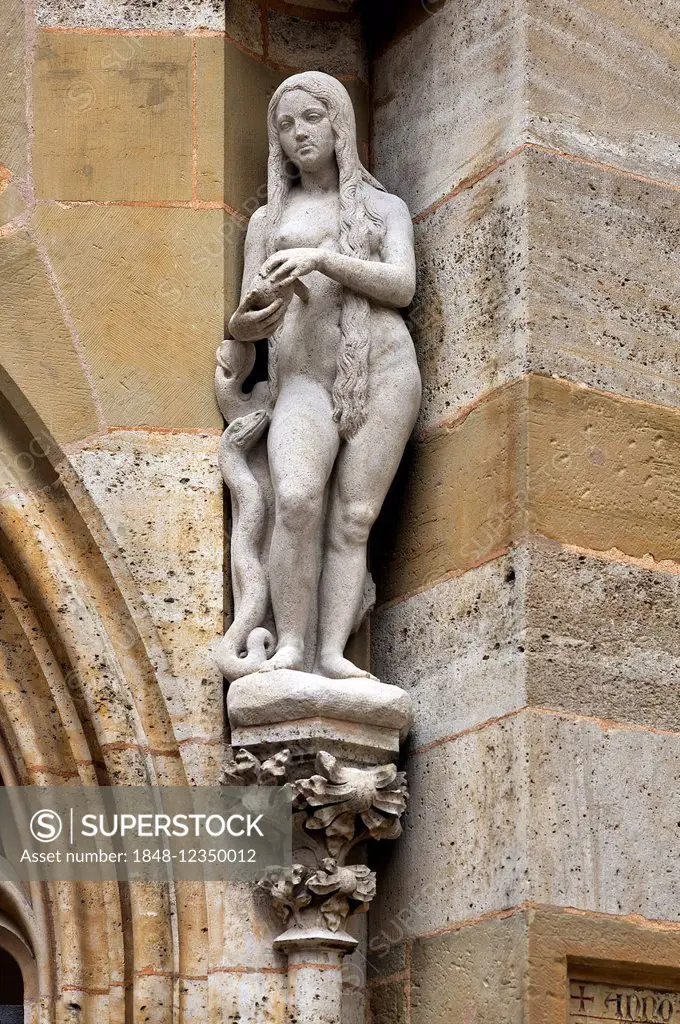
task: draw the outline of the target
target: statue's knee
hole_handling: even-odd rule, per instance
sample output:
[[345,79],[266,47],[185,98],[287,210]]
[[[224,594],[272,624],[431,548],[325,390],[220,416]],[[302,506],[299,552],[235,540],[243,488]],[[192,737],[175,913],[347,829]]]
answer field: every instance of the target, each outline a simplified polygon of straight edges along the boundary
[[276,516],[288,528],[294,530],[307,529],[313,526],[321,517],[323,502],[323,494],[310,488],[286,486],[282,488],[277,496],[276,507]]
[[371,502],[350,502],[339,514],[336,531],[338,541],[344,545],[354,545],[363,544],[367,542],[372,527],[379,512]]

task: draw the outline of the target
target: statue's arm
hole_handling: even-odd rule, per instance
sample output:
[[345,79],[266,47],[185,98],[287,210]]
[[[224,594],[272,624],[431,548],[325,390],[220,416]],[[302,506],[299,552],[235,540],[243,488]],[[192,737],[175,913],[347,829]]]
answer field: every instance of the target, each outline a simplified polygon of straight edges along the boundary
[[382,198],[381,210],[386,226],[380,262],[345,256],[325,249],[305,249],[283,250],[270,258],[262,268],[278,286],[285,287],[304,274],[317,270],[346,287],[385,307],[403,308],[413,300],[416,284],[416,271],[412,222],[406,205],[397,197],[385,194]]
[[234,340],[245,342],[253,342],[270,336],[279,325],[285,313],[285,305],[282,298],[278,298],[262,309],[253,308],[249,301],[249,294],[252,283],[266,258],[266,207],[261,207],[252,215],[248,227],[244,251],[244,269],[240,305],[229,321],[229,331]]

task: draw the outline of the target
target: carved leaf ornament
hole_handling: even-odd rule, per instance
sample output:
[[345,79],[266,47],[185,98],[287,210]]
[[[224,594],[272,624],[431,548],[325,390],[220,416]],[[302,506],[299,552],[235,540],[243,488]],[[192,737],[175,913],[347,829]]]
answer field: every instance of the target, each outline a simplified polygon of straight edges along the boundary
[[347,857],[355,847],[368,840],[397,839],[402,831],[400,818],[406,809],[408,797],[406,775],[391,764],[375,767],[351,767],[343,765],[332,755],[321,751],[315,760],[318,773],[310,778],[287,783],[291,760],[289,750],[281,751],[262,763],[248,751],[242,750],[224,767],[221,782],[228,785],[291,785],[293,802],[303,829],[313,835],[323,833],[322,841],[316,843],[317,865],[315,869],[296,862],[291,869],[271,868],[259,885],[269,893],[275,909],[286,925],[305,926],[310,914],[321,918],[330,932],[338,932],[350,914],[366,911],[376,893],[376,875],[366,864],[346,864]]

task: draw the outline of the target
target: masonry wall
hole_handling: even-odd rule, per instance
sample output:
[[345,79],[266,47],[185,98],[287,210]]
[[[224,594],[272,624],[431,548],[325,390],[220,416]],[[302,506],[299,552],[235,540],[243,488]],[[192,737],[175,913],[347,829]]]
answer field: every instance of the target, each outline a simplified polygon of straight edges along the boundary
[[383,680],[409,688],[418,710],[407,761],[412,791],[405,837],[389,857],[371,924],[372,1024],[432,1024],[436,1021],[566,1021],[569,957],[612,963],[677,967],[677,831],[679,646],[678,641],[678,360],[680,349],[677,268],[679,162],[677,5],[610,0],[462,2],[396,5],[390,22],[375,20],[373,169],[389,190],[401,191],[414,216],[420,285],[411,318],[426,395],[410,455],[382,522],[375,550],[385,552],[379,574],[380,607],[373,623],[374,668]]

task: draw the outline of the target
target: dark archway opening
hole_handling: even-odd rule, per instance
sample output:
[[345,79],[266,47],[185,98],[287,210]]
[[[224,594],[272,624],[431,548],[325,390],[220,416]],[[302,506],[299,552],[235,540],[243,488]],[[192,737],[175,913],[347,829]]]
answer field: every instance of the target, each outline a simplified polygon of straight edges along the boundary
[[21,970],[18,964],[7,951],[0,949],[0,1024],[24,1024],[24,985]]

